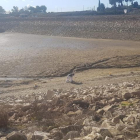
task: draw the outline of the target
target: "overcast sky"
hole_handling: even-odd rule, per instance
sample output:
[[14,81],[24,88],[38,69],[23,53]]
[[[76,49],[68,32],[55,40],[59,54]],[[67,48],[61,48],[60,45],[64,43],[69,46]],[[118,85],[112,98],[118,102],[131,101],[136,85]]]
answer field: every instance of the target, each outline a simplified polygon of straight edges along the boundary
[[[0,6],[2,6],[6,11],[11,10],[13,6],[18,6],[20,9],[26,6],[35,6],[40,5],[38,6],[45,5],[46,5],[48,13],[49,12],[53,12],[70,11],[74,11],[85,10],[94,9],[94,7],[97,8],[98,4],[98,0],[0,0]],[[106,7],[111,5],[109,5],[109,0],[101,0],[101,2],[105,4]],[[137,0],[139,3],[140,5],[140,0]]]

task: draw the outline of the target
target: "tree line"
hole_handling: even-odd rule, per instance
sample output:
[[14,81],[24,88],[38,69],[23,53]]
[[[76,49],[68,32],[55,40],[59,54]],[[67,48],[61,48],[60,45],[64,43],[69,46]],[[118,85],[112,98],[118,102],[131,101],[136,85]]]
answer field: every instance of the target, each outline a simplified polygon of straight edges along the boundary
[[[100,0],[99,0],[99,4],[97,10],[99,12],[105,12],[106,10],[106,12],[110,11],[110,13],[113,13],[111,14],[116,13],[119,11],[121,11],[121,13],[125,13],[122,11],[125,9],[129,9],[130,12],[133,8],[137,8],[140,9],[140,6],[137,1],[131,0],[109,0],[109,4],[113,6],[110,8],[105,8],[105,5],[102,3],[100,3]],[[129,5],[128,7],[128,3],[132,3]]]
[[[107,9],[111,10],[115,9],[115,13],[116,12],[116,8],[126,8],[126,4],[128,8],[129,7],[132,9],[133,8],[139,8],[140,10],[140,7],[137,1],[133,0],[109,0],[109,4],[113,6],[110,8],[105,8],[105,5],[102,3],[100,3],[100,0],[99,0],[99,4],[97,8],[98,13],[99,12],[103,12]],[[13,7],[10,12],[10,14],[28,14],[32,13],[30,14],[37,13],[46,13],[47,7],[44,5],[40,6],[36,6],[36,7],[31,6],[27,7],[27,6],[21,9],[20,10],[17,6],[13,6]],[[4,7],[0,6],[0,14],[4,14],[6,11],[2,8]],[[129,2],[132,4],[129,6],[128,5]],[[126,3],[125,5],[123,4]]]
[[[21,9],[20,10],[17,6],[13,6],[13,8],[12,8],[10,13],[13,14],[23,14],[36,13],[46,13],[47,7],[44,5],[40,6],[36,6],[36,7],[31,6],[27,7],[27,6]],[[4,7],[0,6],[0,13],[4,14],[6,11],[2,8]]]
[[137,0],[135,3],[134,0],[109,0],[109,3],[115,7],[116,7],[116,6],[118,2],[118,6],[123,6],[123,2],[126,2],[128,6],[128,2],[131,2],[131,6],[132,5],[138,4]]

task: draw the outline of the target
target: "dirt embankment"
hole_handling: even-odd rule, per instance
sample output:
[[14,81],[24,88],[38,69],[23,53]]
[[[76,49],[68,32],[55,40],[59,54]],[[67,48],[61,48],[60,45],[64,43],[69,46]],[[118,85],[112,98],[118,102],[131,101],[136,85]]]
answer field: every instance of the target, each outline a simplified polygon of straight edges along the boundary
[[131,16],[132,15],[122,15],[120,16],[82,16],[78,17],[70,16],[71,17],[66,16],[40,18],[39,17],[35,18],[16,18],[12,17],[6,18],[0,18],[0,28],[5,31],[12,32],[26,33],[33,34],[37,34],[53,36],[65,36],[70,37],[91,38],[97,38],[110,39],[131,40],[135,40],[139,41],[140,39],[140,17],[135,15]]

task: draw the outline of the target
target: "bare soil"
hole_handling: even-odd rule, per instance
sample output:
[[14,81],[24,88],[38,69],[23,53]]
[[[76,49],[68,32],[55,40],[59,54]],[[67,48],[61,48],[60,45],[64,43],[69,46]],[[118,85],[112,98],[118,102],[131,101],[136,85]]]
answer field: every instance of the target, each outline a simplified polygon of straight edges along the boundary
[[93,69],[122,68],[131,68],[140,66],[140,42],[134,41],[107,40],[95,39],[66,38],[62,37],[52,37],[27,34],[7,33],[0,35],[0,48],[1,52],[0,59],[0,63],[1,67],[0,74],[1,77],[10,77],[14,78],[15,77],[19,78],[23,77],[33,78],[56,77],[65,76],[69,73],[76,69],[77,71],[81,71],[89,69]]
[[[93,85],[105,83],[117,82],[121,79],[125,81],[139,79],[140,55],[140,17],[135,15],[122,15],[120,16],[90,16],[70,17],[66,16],[62,17],[30,18],[19,18],[9,17],[0,19],[0,30],[7,33],[0,34],[0,63],[1,67],[0,74],[0,93],[4,93],[19,94],[19,90],[21,94],[25,91],[26,93],[30,92],[31,94],[34,90],[38,93],[41,88],[43,90],[55,88],[67,88]],[[74,69],[77,69],[77,73],[75,79],[76,84],[66,84],[65,81],[66,75]],[[121,75],[117,78],[116,76],[110,76],[112,73]],[[36,83],[38,88],[34,88]],[[17,79],[10,79],[8,78],[19,78]],[[134,75],[133,72],[137,71]],[[50,37],[52,36],[58,36],[56,37]],[[105,73],[105,75],[101,74]],[[26,79],[19,79],[24,78]]]
[[0,80],[0,93],[1,98],[7,96],[22,96],[35,93],[42,93],[42,94],[47,92],[47,90],[61,89],[68,90],[72,88],[81,88],[92,87],[97,86],[110,84],[117,83],[137,81],[140,81],[140,68],[125,68],[121,69],[117,68],[112,68],[108,69],[94,69],[86,70],[82,72],[77,72],[73,80],[75,81],[72,83],[66,83],[66,77],[45,78],[27,79],[29,78],[23,79],[18,79],[14,80],[12,79],[6,80],[6,78],[2,80]]

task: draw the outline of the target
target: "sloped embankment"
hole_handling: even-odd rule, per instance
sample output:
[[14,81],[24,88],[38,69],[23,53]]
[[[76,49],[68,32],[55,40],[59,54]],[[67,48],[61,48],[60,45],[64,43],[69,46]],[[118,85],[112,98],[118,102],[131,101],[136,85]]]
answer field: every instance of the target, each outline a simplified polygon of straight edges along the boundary
[[139,41],[140,39],[140,20],[139,16],[135,15],[117,15],[113,16],[110,15],[106,16],[69,16],[49,17],[41,17],[31,18],[33,17],[23,18],[12,17],[2,18],[1,16],[0,23],[0,28],[4,30],[10,32],[26,33],[31,34],[36,34],[52,36],[57,36],[87,38],[113,39],[126,40],[135,40]]

